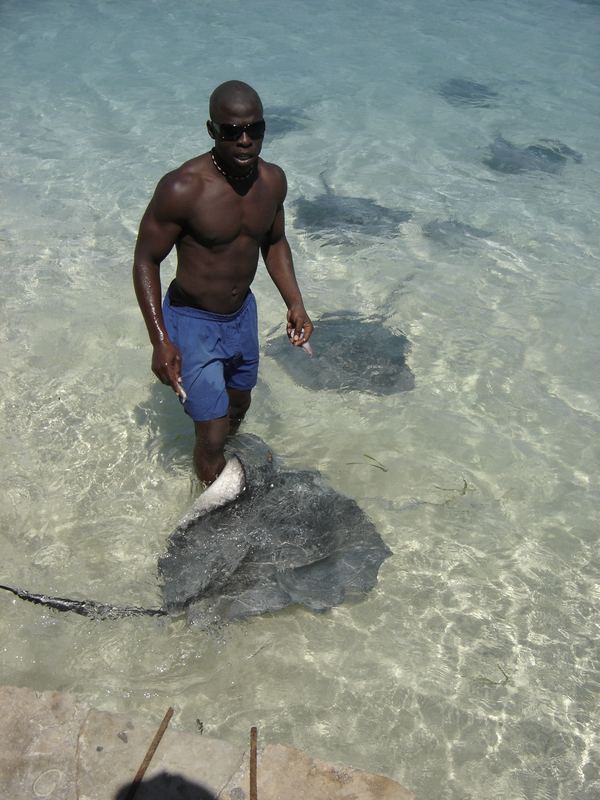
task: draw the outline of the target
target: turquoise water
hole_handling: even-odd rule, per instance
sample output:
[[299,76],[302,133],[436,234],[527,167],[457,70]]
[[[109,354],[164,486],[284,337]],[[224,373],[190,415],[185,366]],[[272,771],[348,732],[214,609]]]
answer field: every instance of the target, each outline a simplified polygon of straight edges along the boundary
[[[97,623],[0,598],[1,682],[74,691],[104,709],[141,711],[159,720],[170,703],[176,708],[175,724],[242,743],[255,723],[264,741],[289,743],[322,757],[389,774],[427,798],[550,798],[591,800],[600,794],[598,609],[600,598],[598,535],[600,399],[598,371],[600,120],[600,8],[581,2],[422,2],[326,3],[82,2],[52,1],[3,4],[0,12],[2,112],[2,424],[0,531],[1,579],[53,594],[148,605],[159,602],[155,565],[167,534],[190,501],[190,424],[149,372],[150,349],[131,287],[130,267],[137,224],[159,176],[209,145],[204,130],[209,92],[222,80],[237,77],[255,85],[269,108],[298,126],[265,142],[264,156],[284,166],[289,180],[288,230],[305,299],[313,318],[339,308],[380,315],[408,336],[415,390],[392,396],[312,391],[296,386],[276,362],[265,357],[247,426],[293,464],[317,466],[333,486],[359,500],[393,551],[369,597],[321,616],[296,609],[230,626],[216,635],[188,628],[182,621],[129,620]],[[413,214],[393,238],[352,234],[340,243],[312,238],[295,224],[294,199],[323,194],[321,172],[337,194],[361,197]],[[497,136],[522,147],[550,138],[583,155],[556,172],[499,173],[484,163]],[[262,338],[284,318],[277,293],[262,269],[256,280]],[[439,91],[452,78],[475,81],[495,93],[485,105],[451,103]],[[457,220],[486,234],[437,242],[423,231],[434,220]],[[385,465],[387,472],[369,467],[366,452]],[[173,259],[164,266],[165,282],[173,274]]]

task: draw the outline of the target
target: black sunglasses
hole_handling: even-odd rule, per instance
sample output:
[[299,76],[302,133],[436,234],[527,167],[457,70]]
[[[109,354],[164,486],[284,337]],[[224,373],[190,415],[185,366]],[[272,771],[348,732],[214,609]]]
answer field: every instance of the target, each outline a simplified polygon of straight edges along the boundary
[[263,139],[266,126],[264,118],[262,120],[244,125],[239,125],[228,123],[219,123],[212,121],[210,123],[213,131],[220,141],[236,141],[240,139],[244,132],[252,139]]

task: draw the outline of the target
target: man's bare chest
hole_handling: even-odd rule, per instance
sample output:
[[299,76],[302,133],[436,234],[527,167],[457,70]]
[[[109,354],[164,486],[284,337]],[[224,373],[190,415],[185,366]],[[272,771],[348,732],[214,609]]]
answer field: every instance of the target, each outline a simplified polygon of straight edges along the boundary
[[254,238],[260,245],[271,228],[277,212],[276,198],[271,194],[262,190],[251,190],[244,195],[239,195],[232,190],[227,192],[215,193],[209,196],[203,195],[192,205],[183,233],[204,246],[216,246],[230,243],[240,237]]

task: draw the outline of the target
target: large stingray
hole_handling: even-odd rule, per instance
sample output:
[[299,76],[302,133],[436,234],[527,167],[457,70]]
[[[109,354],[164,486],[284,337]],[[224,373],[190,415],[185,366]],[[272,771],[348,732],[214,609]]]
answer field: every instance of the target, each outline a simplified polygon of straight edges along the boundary
[[[247,487],[233,501],[205,513],[195,511],[181,522],[170,537],[167,552],[159,561],[159,572],[164,583],[165,606],[170,612],[186,609],[190,620],[204,624],[273,611],[296,602],[318,612],[339,604],[349,595],[366,592],[374,587],[381,562],[391,554],[372,523],[354,500],[339,494],[326,483],[317,471],[285,468],[258,437],[245,435],[237,438],[234,455],[229,463],[232,484]],[[236,472],[236,460],[244,469]]]
[[298,384],[311,389],[354,390],[374,394],[386,395],[414,389],[414,375],[406,363],[406,355],[411,347],[404,333],[394,332],[384,325],[382,318],[364,318],[357,314],[348,311],[324,314],[315,323],[315,333],[311,339],[314,355],[311,359],[299,348],[290,346],[287,336],[282,334],[269,337],[265,346],[265,353],[276,359]]
[[543,139],[536,143],[522,147],[514,144],[499,135],[490,146],[490,156],[484,159],[484,163],[491,168],[499,172],[513,174],[529,171],[541,171],[554,174],[560,172],[569,158],[579,164],[584,156],[558,140]]
[[295,211],[294,227],[306,230],[312,239],[325,239],[324,244],[344,244],[352,241],[356,235],[363,236],[393,237],[399,234],[398,226],[411,219],[413,214],[407,210],[389,208],[382,206],[373,200],[366,198],[336,194],[328,185],[322,173],[321,175],[325,191],[311,200],[301,197],[292,204]]
[[448,102],[454,105],[462,106],[466,105],[470,106],[487,107],[492,106],[498,95],[494,90],[484,84],[479,83],[468,79],[460,78],[451,78],[440,85],[439,90],[440,95]]
[[187,613],[188,619],[205,627],[228,620],[275,611],[292,604],[301,604],[315,611],[322,611],[341,603],[348,597],[369,591],[375,585],[380,565],[391,553],[366,515],[353,500],[340,494],[328,485],[316,470],[287,469],[258,437],[243,434],[234,440],[225,469],[217,481],[202,494],[189,512],[182,518],[169,539],[166,553],[159,560],[158,569],[163,591],[163,606],[155,609],[117,606],[93,601],[51,597],[7,585],[0,587],[24,599],[60,610],[101,618],[116,618],[133,615],[158,615]]

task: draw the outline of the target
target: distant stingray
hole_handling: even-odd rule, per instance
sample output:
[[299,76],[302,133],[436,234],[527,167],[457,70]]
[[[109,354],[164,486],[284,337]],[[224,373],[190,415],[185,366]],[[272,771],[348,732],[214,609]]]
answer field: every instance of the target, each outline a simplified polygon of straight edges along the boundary
[[229,444],[227,464],[218,479],[204,492],[180,521],[169,538],[167,552],[159,559],[158,570],[163,586],[163,605],[159,608],[129,607],[36,594],[14,586],[1,584],[0,588],[34,603],[99,619],[114,619],[135,615],[158,616],[186,613],[189,621],[208,627],[225,621],[278,610],[292,604],[301,604],[314,611],[323,611],[374,588],[380,564],[392,554],[367,516],[354,501],[331,488],[317,471],[285,468],[263,441],[253,435],[239,435]]
[[542,139],[537,143],[522,147],[513,144],[499,135],[490,146],[490,156],[483,161],[486,165],[499,172],[513,174],[529,171],[543,171],[548,173],[555,174],[561,171],[569,157],[578,164],[583,160],[583,156],[568,146],[557,140]]
[[471,80],[460,78],[451,78],[440,85],[439,90],[440,95],[448,102],[454,105],[465,105],[483,107],[491,107],[499,94],[483,84]]
[[329,244],[343,244],[352,241],[352,234],[385,237],[392,237],[399,234],[398,226],[412,218],[412,213],[406,210],[386,208],[371,199],[335,194],[320,174],[326,192],[310,200],[300,197],[293,205],[296,215],[294,222],[295,227],[308,231],[312,239],[329,239]]
[[374,394],[385,395],[412,390],[415,384],[414,375],[406,363],[406,355],[411,347],[405,334],[394,332],[385,326],[380,318],[365,319],[352,312],[338,312],[324,315],[315,322],[315,332],[311,340],[315,356],[311,358],[299,348],[291,346],[285,333],[268,339],[264,352],[276,360],[298,384],[311,389],[352,390]]
[[425,236],[452,249],[458,249],[463,247],[471,241],[486,238],[491,236],[491,232],[451,219],[445,220],[435,219],[423,225],[422,229]]
[[310,122],[310,118],[306,114],[303,109],[293,106],[287,106],[269,106],[264,109],[264,117],[266,121],[266,136],[270,139],[277,138],[289,133],[304,130]]

